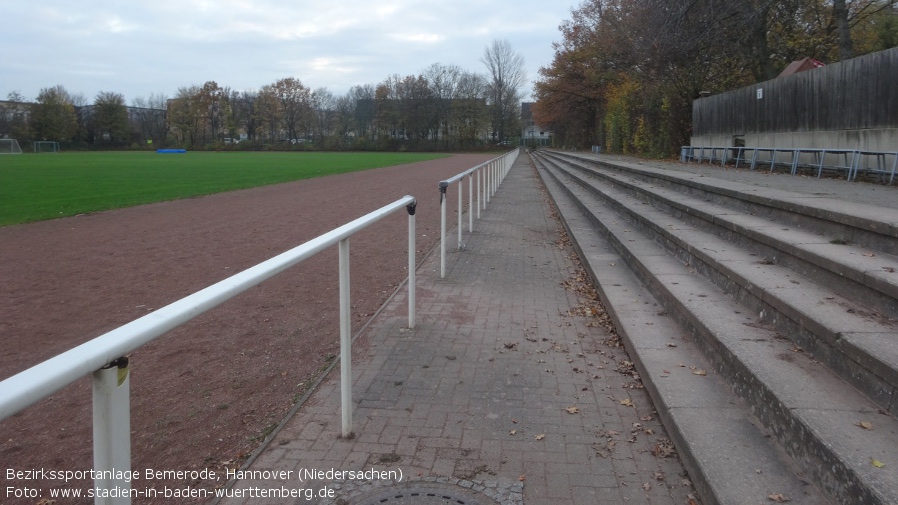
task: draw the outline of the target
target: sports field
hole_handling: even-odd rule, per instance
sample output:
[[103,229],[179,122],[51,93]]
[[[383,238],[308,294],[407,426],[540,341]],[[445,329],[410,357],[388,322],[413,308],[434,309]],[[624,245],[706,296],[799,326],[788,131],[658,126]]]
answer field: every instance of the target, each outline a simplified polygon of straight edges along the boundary
[[312,153],[251,152],[241,153],[190,152],[183,154],[158,154],[154,152],[91,152],[36,155],[14,155],[0,157],[0,226],[30,222],[149,203],[197,196],[232,190],[434,159],[446,156],[442,154],[416,153]]

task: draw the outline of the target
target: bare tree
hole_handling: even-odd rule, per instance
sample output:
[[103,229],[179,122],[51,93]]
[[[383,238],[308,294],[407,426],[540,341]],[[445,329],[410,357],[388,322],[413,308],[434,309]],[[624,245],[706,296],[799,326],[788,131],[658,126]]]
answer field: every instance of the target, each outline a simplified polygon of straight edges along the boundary
[[257,102],[259,95],[256,91],[246,91],[236,93],[232,99],[234,111],[235,124],[238,129],[242,126],[249,140],[256,140],[259,118],[256,112]]
[[331,133],[335,119],[336,111],[336,99],[333,94],[324,86],[313,91],[310,96],[310,105],[313,113],[312,120],[314,126],[316,143],[322,143],[325,137]]
[[521,90],[526,82],[525,62],[523,56],[515,51],[507,40],[497,40],[485,49],[481,60],[487,68],[490,80],[488,95],[494,131],[498,136],[498,141],[504,141],[515,123],[522,96]]
[[288,139],[296,139],[300,131],[307,132],[310,120],[310,90],[298,79],[291,77],[278,80],[272,88],[279,103],[284,124],[287,131]]
[[366,138],[373,133],[372,130],[376,115],[376,89],[374,85],[367,84],[360,86],[355,86],[351,88],[348,94],[353,104],[352,108],[355,125],[355,130],[358,137]]
[[445,65],[434,63],[423,71],[422,75],[427,80],[434,103],[432,107],[433,119],[433,139],[448,138],[448,121],[452,103],[456,96],[460,77],[463,71],[460,67],[453,65]]
[[19,91],[13,91],[8,94],[6,103],[0,104],[0,138],[12,137],[12,138],[24,136],[28,128],[27,118],[30,105],[26,103],[26,98]]
[[144,140],[152,140],[153,143],[159,144],[166,140],[168,133],[168,127],[166,117],[167,104],[168,100],[164,94],[150,94],[148,98],[138,97],[132,101],[132,108],[134,120],[137,122],[141,130]]

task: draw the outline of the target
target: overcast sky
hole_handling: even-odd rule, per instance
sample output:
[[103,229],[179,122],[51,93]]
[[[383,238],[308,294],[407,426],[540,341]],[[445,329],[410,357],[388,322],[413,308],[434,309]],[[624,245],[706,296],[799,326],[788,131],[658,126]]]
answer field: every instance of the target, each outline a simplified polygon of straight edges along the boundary
[[0,0],[5,21],[0,36],[0,100],[14,90],[33,101],[41,89],[62,84],[71,94],[82,94],[89,104],[101,90],[124,94],[126,102],[153,94],[174,95],[178,88],[213,80],[236,91],[254,90],[285,77],[297,77],[309,88],[326,87],[336,95],[344,95],[353,85],[378,84],[391,74],[416,75],[432,63],[455,64],[468,71],[487,72],[480,60],[486,47],[495,39],[507,39],[515,50],[524,56],[530,83],[537,78],[537,69],[552,63],[552,43],[560,40],[559,25],[581,0],[529,0],[507,1],[479,0],[281,0],[147,0],[42,0],[35,2]]

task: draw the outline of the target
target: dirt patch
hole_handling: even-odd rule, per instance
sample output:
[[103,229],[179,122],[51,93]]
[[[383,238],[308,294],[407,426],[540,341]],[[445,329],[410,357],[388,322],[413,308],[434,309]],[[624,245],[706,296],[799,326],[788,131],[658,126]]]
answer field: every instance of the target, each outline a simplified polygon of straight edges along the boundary
[[[0,375],[3,379],[409,194],[418,197],[417,242],[419,257],[439,240],[439,181],[492,157],[487,155],[457,155],[450,158],[11,227],[0,228],[0,343]],[[335,246],[139,349],[132,357],[132,469],[187,470],[236,468],[338,353],[337,254]],[[86,470],[92,467],[90,380],[86,378],[0,423],[0,459],[11,469]],[[401,211],[351,238],[353,328],[360,328],[407,275],[407,214]],[[225,482],[187,481],[142,481],[133,486],[153,485],[213,487]],[[61,487],[58,482],[30,481],[32,487]],[[92,482],[80,480],[67,486],[87,489]],[[164,500],[138,498],[135,503],[160,503]],[[450,224],[456,206],[449,202]],[[36,503],[37,499],[23,499],[17,503]]]

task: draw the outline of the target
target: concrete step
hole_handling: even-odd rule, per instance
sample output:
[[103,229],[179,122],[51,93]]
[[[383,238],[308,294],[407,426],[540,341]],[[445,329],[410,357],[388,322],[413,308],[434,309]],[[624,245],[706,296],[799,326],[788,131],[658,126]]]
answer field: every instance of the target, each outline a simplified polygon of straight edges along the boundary
[[[645,234],[608,200],[602,201],[556,168],[542,165],[539,156],[535,159],[572,237],[597,284],[600,293],[685,461],[705,503],[762,503],[780,487],[788,489],[784,494],[795,503],[825,503],[828,498],[840,503],[898,503],[898,465],[878,467],[871,463],[892,460],[898,446],[898,423],[879,406],[786,338],[748,307],[703,276],[694,265],[684,263],[654,239],[664,236],[656,231]],[[686,233],[671,234],[679,240],[705,238],[708,234],[687,226]],[[738,269],[750,271],[753,264],[742,255]],[[755,468],[762,461],[770,461],[774,468]],[[725,444],[738,442],[744,447],[740,452]],[[629,206],[651,207],[632,200]],[[736,249],[731,243],[715,245]],[[875,429],[862,428],[869,421]],[[695,375],[703,369],[708,375]]]
[[589,162],[609,171],[619,171],[635,177],[639,177],[650,184],[662,186],[667,185],[687,194],[694,193],[711,202],[724,204],[730,209],[757,216],[770,218],[785,224],[810,230],[818,234],[860,245],[889,254],[898,255],[898,209],[840,200],[829,193],[799,193],[751,185],[735,181],[708,177],[704,175],[663,169],[637,163],[619,161],[611,162],[599,160],[595,157],[583,154],[552,152],[546,152],[542,154]]
[[[782,264],[804,276],[825,284],[839,284],[839,291],[853,299],[862,300],[865,307],[874,309],[890,317],[898,318],[898,256],[880,251],[874,252],[864,245],[851,243],[768,217],[754,215],[759,206],[746,207],[745,211],[734,209],[731,205],[733,197],[722,203],[715,203],[704,193],[699,194],[690,186],[675,184],[676,179],[666,178],[666,184],[659,186],[653,172],[642,171],[632,174],[619,168],[615,170],[600,170],[594,161],[568,157],[562,159],[588,177],[602,178],[607,184],[625,189],[677,218],[704,228],[714,225],[714,233],[777,264]],[[831,223],[825,229],[830,230],[838,224]],[[880,236],[877,242],[885,242],[888,238]],[[703,187],[717,187],[704,182]],[[813,212],[817,215],[828,215],[822,212]],[[844,217],[838,221],[851,222]]]
[[875,296],[865,289],[854,296],[846,296],[845,282],[827,278],[821,284],[819,275],[808,278],[738,246],[754,237],[765,237],[767,242],[775,242],[766,233],[770,223],[756,221],[757,228],[745,228],[742,241],[725,240],[718,235],[727,235],[731,228],[704,220],[704,229],[683,225],[682,216],[697,214],[706,210],[693,210],[689,205],[703,206],[702,202],[688,196],[678,201],[676,217],[664,211],[664,206],[655,207],[639,197],[652,197],[654,189],[634,194],[615,180],[608,181],[592,172],[568,172],[570,179],[625,215],[626,219],[666,247],[669,252],[696,269],[760,317],[761,321],[771,324],[804,350],[809,352],[866,394],[886,410],[896,411],[898,404],[895,399],[898,388],[898,322],[870,311],[871,299],[884,296],[878,291]]

